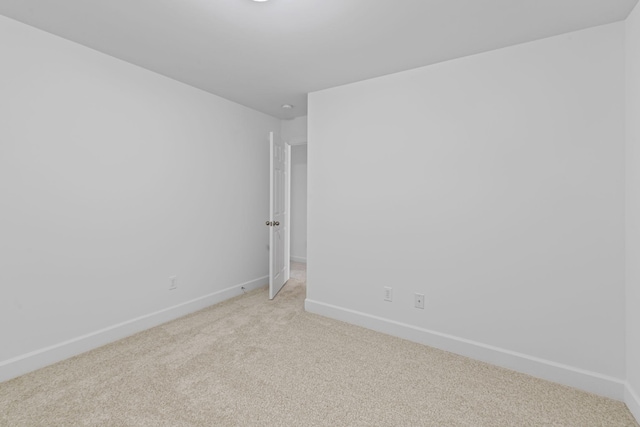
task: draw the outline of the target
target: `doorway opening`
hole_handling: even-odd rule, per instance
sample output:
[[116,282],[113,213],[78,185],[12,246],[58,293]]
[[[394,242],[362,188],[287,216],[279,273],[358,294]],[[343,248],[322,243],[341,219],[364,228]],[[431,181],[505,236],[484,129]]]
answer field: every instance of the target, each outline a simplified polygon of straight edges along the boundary
[[306,285],[307,239],[307,152],[306,137],[302,140],[287,141],[277,133],[271,131],[269,135],[270,151],[270,216],[266,226],[270,226],[269,235],[269,299],[273,299],[294,274],[297,283],[301,281]]
[[290,195],[289,199],[290,203],[289,215],[290,221],[290,277],[298,281],[306,281],[307,245],[307,143],[303,144],[290,145],[290,183],[289,187],[290,191]]

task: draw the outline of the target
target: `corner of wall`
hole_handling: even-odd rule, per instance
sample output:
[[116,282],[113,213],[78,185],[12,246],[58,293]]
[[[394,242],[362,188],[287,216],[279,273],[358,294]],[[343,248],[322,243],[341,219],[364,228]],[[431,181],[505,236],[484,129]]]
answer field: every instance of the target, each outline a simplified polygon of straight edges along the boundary
[[[345,308],[312,300],[308,298],[305,301],[305,310],[309,312],[369,329],[474,359],[550,381],[621,401],[628,395],[633,395],[628,384],[626,388],[623,380],[598,373],[585,370],[493,346],[391,320]],[[636,396],[636,406],[638,401]]]
[[78,337],[10,359],[0,362],[0,383],[94,349],[184,316],[222,302],[226,300],[243,294],[243,290],[252,290],[257,289],[268,284],[268,276],[265,276],[240,284],[151,313]]
[[636,420],[640,420],[640,397],[634,390],[630,384],[626,381],[625,386],[624,399],[625,403],[632,414],[636,419]]
[[626,134],[625,155],[626,159],[625,184],[626,223],[625,228],[626,237],[625,298],[626,322],[625,321],[626,373],[625,402],[636,419],[640,422],[640,366],[638,362],[640,358],[640,338],[639,334],[640,308],[640,266],[637,261],[640,253],[640,221],[638,217],[640,210],[640,197],[637,193],[640,189],[640,124],[638,117],[640,102],[640,79],[637,74],[640,67],[640,6],[636,5],[635,9],[629,15],[625,22],[626,100]]

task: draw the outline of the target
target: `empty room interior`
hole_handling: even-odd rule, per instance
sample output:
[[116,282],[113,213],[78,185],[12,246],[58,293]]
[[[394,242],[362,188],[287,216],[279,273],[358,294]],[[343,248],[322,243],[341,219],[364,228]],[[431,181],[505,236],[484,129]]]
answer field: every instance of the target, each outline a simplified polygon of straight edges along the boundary
[[640,421],[640,7],[635,0],[174,0],[0,0],[0,426],[109,425],[212,425],[637,426]]

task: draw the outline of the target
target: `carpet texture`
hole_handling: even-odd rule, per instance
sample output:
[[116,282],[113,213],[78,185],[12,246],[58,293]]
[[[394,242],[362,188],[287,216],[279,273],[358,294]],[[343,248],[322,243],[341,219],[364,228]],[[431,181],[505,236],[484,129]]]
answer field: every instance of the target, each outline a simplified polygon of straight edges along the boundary
[[268,300],[266,289],[260,289],[98,349],[4,383],[0,384],[0,425],[5,426],[581,426],[638,426],[624,404],[449,353],[304,312],[305,280],[303,265],[295,264],[293,277],[273,302]]

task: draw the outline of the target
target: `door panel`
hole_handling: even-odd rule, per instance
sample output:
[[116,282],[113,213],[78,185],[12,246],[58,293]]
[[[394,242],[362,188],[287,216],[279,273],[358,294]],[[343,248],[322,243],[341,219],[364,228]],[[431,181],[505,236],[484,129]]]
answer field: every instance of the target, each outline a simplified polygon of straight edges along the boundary
[[270,149],[270,210],[269,239],[270,243],[269,264],[269,298],[273,299],[283,286],[288,278],[288,263],[285,259],[287,244],[286,240],[288,235],[287,229],[288,225],[287,216],[288,218],[285,187],[287,176],[286,151],[284,143],[279,136],[270,131],[269,137]]

